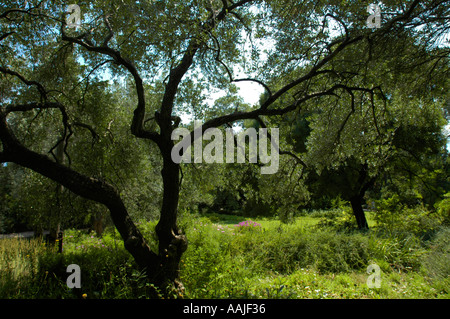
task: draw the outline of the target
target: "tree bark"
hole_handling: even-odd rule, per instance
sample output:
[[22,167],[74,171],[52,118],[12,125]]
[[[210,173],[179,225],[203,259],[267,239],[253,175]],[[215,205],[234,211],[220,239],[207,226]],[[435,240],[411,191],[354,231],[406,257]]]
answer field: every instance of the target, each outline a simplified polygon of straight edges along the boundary
[[376,180],[376,176],[369,177],[369,168],[367,164],[364,164],[359,171],[359,175],[357,184],[357,190],[354,194],[350,199],[351,206],[357,223],[358,229],[363,230],[368,230],[369,228],[362,206],[364,196],[366,192],[369,188],[373,186]]
[[368,225],[362,206],[362,197],[360,196],[355,196],[350,199],[350,201],[354,215],[356,219],[357,225],[359,230],[367,230],[369,229]]
[[163,156],[163,167],[161,172],[163,181],[163,198],[160,219],[155,229],[159,242],[159,255],[161,258],[160,271],[156,279],[158,286],[167,288],[167,293],[173,294],[182,295],[184,291],[184,287],[179,278],[180,268],[179,268],[181,257],[184,252],[187,248],[187,238],[177,226],[177,219],[179,196],[180,178],[179,174],[180,170],[179,164],[174,163],[171,157],[172,141],[166,141],[161,148],[161,152]]

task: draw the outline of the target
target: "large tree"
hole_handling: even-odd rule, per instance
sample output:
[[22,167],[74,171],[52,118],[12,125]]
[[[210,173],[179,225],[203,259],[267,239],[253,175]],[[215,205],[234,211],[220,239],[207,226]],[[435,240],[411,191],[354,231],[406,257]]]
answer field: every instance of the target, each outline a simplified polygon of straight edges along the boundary
[[[171,138],[173,130],[179,125],[181,113],[186,111],[200,118],[207,107],[206,98],[218,89],[236,96],[235,82],[246,81],[257,83],[266,90],[266,99],[246,110],[240,109],[240,104],[231,105],[203,124],[202,131],[247,119],[255,120],[263,127],[267,126],[268,118],[277,117],[325,102],[336,109],[336,117],[343,119],[338,133],[342,134],[355,109],[355,96],[365,95],[365,102],[375,110],[384,107],[379,96],[385,94],[376,78],[367,79],[365,69],[370,66],[371,53],[380,50],[392,55],[397,54],[395,46],[388,47],[399,39],[406,30],[415,41],[430,39],[429,48],[448,30],[448,1],[389,1],[381,8],[386,12],[378,29],[368,29],[366,6],[357,1],[237,0],[190,0],[181,2],[172,0],[134,1],[97,0],[77,2],[81,9],[82,25],[76,29],[66,25],[68,3],[28,1],[21,8],[13,1],[3,1],[0,7],[0,75],[0,137],[1,141],[0,162],[13,162],[50,178],[75,194],[105,205],[128,250],[141,268],[146,269],[150,282],[181,294],[183,287],[179,279],[179,261],[187,246],[187,239],[177,225],[180,184],[180,165],[172,160],[171,153],[174,143]],[[149,147],[157,147],[162,160],[161,176],[163,184],[161,210],[157,226],[158,250],[153,252],[130,216],[119,189],[106,180],[92,176],[87,168],[51,156],[61,143],[68,159],[72,138],[86,129],[94,135],[93,117],[84,115],[86,107],[98,109],[97,116],[102,116],[102,93],[96,89],[102,75],[101,71],[110,73],[114,81],[132,79],[133,109],[117,121],[129,121],[130,131],[135,138],[151,141]],[[38,120],[54,130],[46,140],[35,145],[23,138],[25,131]],[[332,63],[357,46],[361,52],[345,63],[346,68],[338,68]],[[289,154],[301,164],[302,159],[289,150],[280,149],[280,154]],[[415,52],[405,52],[406,59],[416,60]],[[376,114],[374,110],[372,123],[376,126]],[[399,58],[397,67],[401,68],[403,62]]]

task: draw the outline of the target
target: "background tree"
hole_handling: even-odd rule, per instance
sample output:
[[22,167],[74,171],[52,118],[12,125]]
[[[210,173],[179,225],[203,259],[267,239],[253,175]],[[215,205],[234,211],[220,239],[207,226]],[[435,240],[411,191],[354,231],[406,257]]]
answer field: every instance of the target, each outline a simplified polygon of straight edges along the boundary
[[[332,197],[339,195],[350,202],[359,228],[368,228],[362,207],[364,195],[374,185],[378,178],[383,178],[385,172],[399,169],[414,170],[413,165],[421,165],[424,157],[440,153],[445,146],[445,139],[442,135],[445,122],[442,110],[448,98],[447,93],[441,90],[448,84],[448,48],[427,48],[428,44],[415,45],[409,31],[398,32],[399,40],[388,44],[404,54],[393,57],[390,50],[384,51],[369,47],[367,52],[364,43],[360,43],[344,53],[332,62],[335,71],[345,73],[350,86],[359,87],[362,80],[365,87],[372,83],[380,84],[374,91],[356,89],[343,104],[342,97],[332,97],[319,105],[315,105],[310,109],[311,115],[302,119],[308,121],[308,128],[311,132],[306,144],[308,150],[304,160],[310,169],[308,184],[317,183],[313,193],[325,193]],[[348,63],[358,55],[362,55],[361,60],[370,60],[370,68]],[[401,70],[398,66],[399,61],[404,61]],[[380,108],[375,107],[375,100],[379,101]],[[398,77],[403,74],[402,80]],[[347,107],[350,103],[351,109]]]

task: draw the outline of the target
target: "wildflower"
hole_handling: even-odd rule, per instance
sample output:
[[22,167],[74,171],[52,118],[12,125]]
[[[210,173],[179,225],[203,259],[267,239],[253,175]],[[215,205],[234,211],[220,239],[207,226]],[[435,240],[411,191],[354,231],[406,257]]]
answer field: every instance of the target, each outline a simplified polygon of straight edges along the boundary
[[240,227],[238,228],[242,230],[244,229],[259,228],[260,230],[261,224],[258,223],[250,220],[245,220],[247,221],[243,221],[238,224],[235,225],[235,227]]
[[82,293],[82,298],[85,299],[87,298],[87,294],[85,292],[83,295]]

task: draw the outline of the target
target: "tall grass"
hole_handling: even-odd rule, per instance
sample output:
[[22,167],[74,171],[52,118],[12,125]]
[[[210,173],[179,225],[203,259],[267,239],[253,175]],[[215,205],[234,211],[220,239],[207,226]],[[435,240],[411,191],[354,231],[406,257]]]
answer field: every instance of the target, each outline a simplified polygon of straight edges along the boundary
[[[440,280],[433,282],[428,281],[428,272],[423,270],[423,257],[429,252],[420,239],[413,234],[389,236],[380,231],[365,233],[354,231],[339,232],[315,227],[316,222],[307,227],[299,221],[285,226],[275,221],[268,223],[258,220],[262,227],[249,226],[247,231],[237,231],[237,227],[229,224],[225,227],[216,219],[199,218],[191,220],[185,225],[190,244],[184,256],[182,266],[182,274],[188,297],[195,298],[302,298],[306,297],[319,298],[402,298],[409,297],[432,298],[449,296],[450,289],[447,282]],[[372,263],[378,263],[383,272],[383,286],[378,290],[367,289],[367,266]],[[418,286],[417,291],[404,289],[405,285]],[[439,260],[435,254],[428,259]],[[255,225],[249,221],[246,225]],[[442,262],[439,267],[447,265]]]
[[[245,222],[242,218],[228,216],[222,223],[220,216],[202,217],[190,215],[181,219],[181,226],[187,234],[189,245],[181,261],[181,276],[186,289],[184,297],[191,298],[422,298],[448,298],[450,292],[448,276],[449,254],[449,227],[442,227],[431,240],[426,242],[412,233],[383,233],[376,230],[365,233],[350,231],[339,231],[317,227],[320,218],[300,217],[290,224],[283,224],[276,220],[264,219]],[[108,229],[101,237],[78,231],[66,231],[63,254],[59,254],[47,248],[38,240],[8,239],[0,240],[0,298],[140,298],[155,297],[155,290],[136,269],[133,259],[125,249],[116,230]],[[382,269],[382,285],[380,289],[369,289],[366,284],[367,276],[366,269],[370,263],[377,263]],[[81,267],[82,289],[68,289],[66,267],[73,262]],[[153,249],[157,249],[153,222],[140,222],[139,226]]]
[[38,259],[46,250],[44,243],[39,239],[28,239],[6,238],[0,240],[0,298],[7,298],[12,297],[11,292],[15,292],[16,295],[20,293],[33,278],[37,272],[38,266]]
[[[119,234],[113,229],[109,229],[101,238],[85,232],[73,230],[66,231],[64,240],[63,253],[57,253],[55,248],[45,247],[41,240],[37,239],[28,240],[22,239],[0,239],[0,298],[124,298],[140,298],[157,295],[155,288],[146,281],[143,274],[137,271],[132,257],[124,248]],[[81,267],[81,289],[71,289],[67,287],[66,279],[70,274],[66,272],[67,266],[74,263]]]
[[450,275],[450,227],[443,227],[437,234],[433,241],[429,245],[430,249],[424,254],[423,263],[424,267],[431,278],[436,279],[441,279],[445,280],[449,283]]

